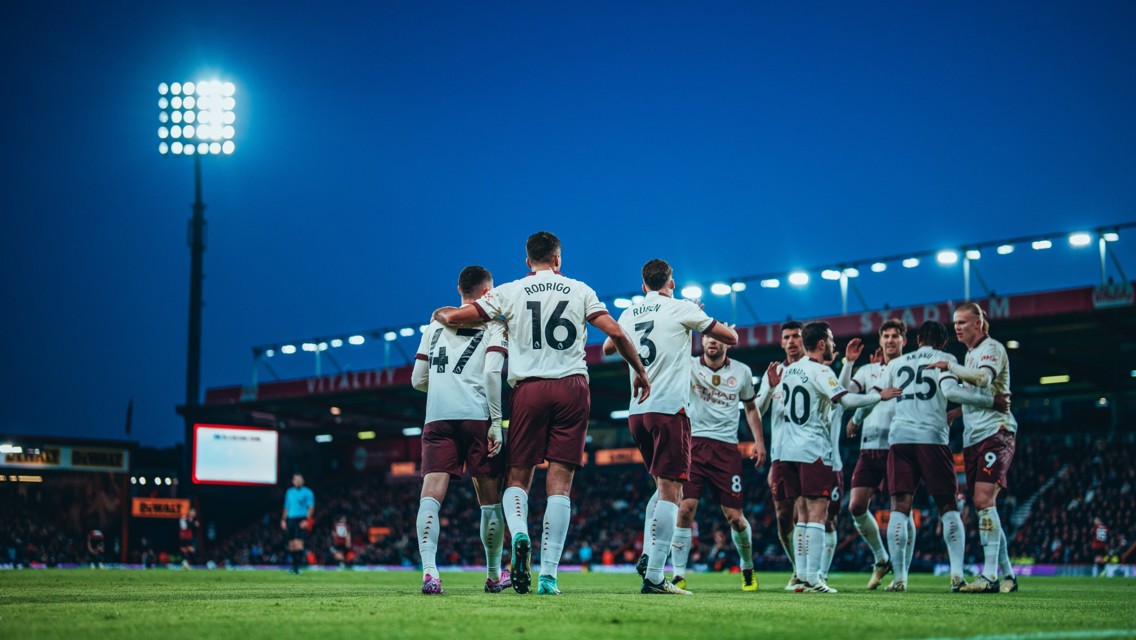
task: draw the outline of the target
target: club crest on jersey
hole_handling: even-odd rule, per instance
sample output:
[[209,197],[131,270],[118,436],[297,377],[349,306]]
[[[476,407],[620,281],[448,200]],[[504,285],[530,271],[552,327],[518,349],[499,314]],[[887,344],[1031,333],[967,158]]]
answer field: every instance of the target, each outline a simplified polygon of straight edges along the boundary
[[830,379],[829,378],[828,383],[830,387],[835,388],[838,386],[838,382],[834,379]]
[[728,386],[732,387],[737,385],[737,380],[734,376],[730,376],[726,381],[727,386]]
[[721,376],[717,374],[713,374],[711,380],[713,385],[715,386],[719,386],[721,382]]

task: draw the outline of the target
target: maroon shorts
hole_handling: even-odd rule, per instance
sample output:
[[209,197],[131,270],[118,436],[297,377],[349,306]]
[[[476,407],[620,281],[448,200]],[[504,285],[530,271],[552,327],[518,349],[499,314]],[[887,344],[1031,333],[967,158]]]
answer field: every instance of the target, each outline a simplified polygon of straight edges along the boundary
[[669,480],[684,482],[690,479],[691,446],[690,423],[688,416],[684,413],[673,414],[647,413],[629,416],[629,429],[642,456],[649,473],[653,476]]
[[844,475],[843,470],[833,472],[832,486],[828,514],[828,518],[834,518],[839,515],[841,508],[841,503],[844,497]]
[[888,450],[868,449],[862,449],[852,476],[851,483],[852,488],[866,487],[880,492],[886,495],[888,486],[887,481],[887,470]]
[[590,392],[586,378],[582,375],[574,375],[559,379],[526,379],[517,384],[512,396],[509,434],[506,440],[506,464],[510,467],[533,467],[547,460],[578,467],[582,465],[590,410]]
[[954,496],[957,492],[957,479],[950,447],[946,445],[920,444],[894,444],[890,446],[887,467],[887,480],[891,495],[904,494],[914,494],[921,479],[926,486],[928,493],[934,496],[947,495]]
[[996,483],[1003,488],[1008,488],[1008,470],[1014,456],[1016,445],[1015,434],[1005,430],[1001,430],[995,434],[969,447],[964,448],[964,463],[968,494],[973,495],[976,482]]
[[833,486],[833,471],[831,465],[825,465],[819,458],[815,461],[810,463],[782,461],[782,482],[786,499],[794,499],[801,496],[808,498],[831,498]]
[[772,494],[772,498],[775,503],[787,500],[788,498],[785,493],[783,477],[784,473],[783,462],[776,460],[771,462],[768,480],[768,484]]
[[683,487],[683,499],[697,499],[701,497],[704,485],[708,485],[712,499],[716,500],[722,506],[741,509],[743,505],[742,466],[742,456],[736,445],[708,438],[692,437],[691,442],[690,479]]
[[461,478],[464,468],[471,476],[480,478],[499,477],[503,475],[504,460],[501,454],[491,458],[488,455],[488,442],[487,435],[490,424],[489,420],[432,421],[424,426],[422,437],[422,474],[441,472],[447,473],[454,479]]

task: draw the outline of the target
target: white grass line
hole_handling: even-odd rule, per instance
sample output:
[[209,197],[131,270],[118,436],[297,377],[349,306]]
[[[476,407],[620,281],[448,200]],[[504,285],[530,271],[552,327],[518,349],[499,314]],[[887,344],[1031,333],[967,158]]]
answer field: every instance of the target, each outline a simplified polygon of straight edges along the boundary
[[1061,631],[1045,632],[1017,633],[990,635],[982,635],[963,637],[951,637],[927,638],[922,640],[1050,640],[1073,639],[1081,640],[1086,639],[1111,638],[1136,638],[1136,629],[1106,629],[1104,630]]

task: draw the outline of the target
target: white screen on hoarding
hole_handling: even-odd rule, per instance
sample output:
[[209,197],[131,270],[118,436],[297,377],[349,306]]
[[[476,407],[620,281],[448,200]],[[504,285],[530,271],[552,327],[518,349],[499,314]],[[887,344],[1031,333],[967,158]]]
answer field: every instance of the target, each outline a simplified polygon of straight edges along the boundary
[[193,483],[200,484],[270,485],[277,483],[278,434],[275,430],[219,425],[196,424],[194,430]]

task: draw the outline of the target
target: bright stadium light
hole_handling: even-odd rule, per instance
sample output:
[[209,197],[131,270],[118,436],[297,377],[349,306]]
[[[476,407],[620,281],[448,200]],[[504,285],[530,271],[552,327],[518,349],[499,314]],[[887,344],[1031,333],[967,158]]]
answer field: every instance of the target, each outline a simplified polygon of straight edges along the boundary
[[421,334],[425,334],[429,327],[429,325],[423,324],[425,325],[420,325],[418,330]]
[[420,436],[422,433],[422,427],[410,427],[402,429],[402,434],[407,437]]
[[1004,244],[997,247],[996,252],[1000,255],[1007,255],[1013,253],[1015,248],[1013,244]]
[[1058,375],[1042,376],[1039,381],[1040,385],[1062,384],[1070,382],[1071,378],[1069,375],[1061,374],[1063,375]]
[[317,351],[317,346],[315,343],[307,342],[301,345],[302,350],[306,352],[313,352]]
[[162,154],[205,155],[229,155],[236,149],[234,144],[236,115],[235,86],[231,83],[224,83],[214,80],[208,81],[165,84],[160,82],[158,89],[159,122],[163,123],[172,122],[176,124],[199,125],[195,127],[184,127],[175,138],[184,137],[192,142],[174,150],[172,145],[160,146],[159,150]]
[[274,357],[275,353],[275,349],[267,349],[265,352],[265,356],[269,358],[270,358]]
[[871,271],[875,273],[880,273],[886,271],[888,265],[884,262],[876,262],[871,265]]
[[733,291],[729,284],[717,282],[719,283],[713,283],[710,288],[711,293],[718,296],[723,296],[728,295]]
[[330,340],[330,346],[333,348],[339,348],[343,346],[344,342],[341,338],[334,338]]
[[977,249],[966,250],[965,255],[967,259],[973,261],[981,259],[981,252]]
[[645,301],[645,297],[641,295],[634,295],[631,300],[632,304],[635,305],[641,304]]
[[1007,349],[1011,349],[1011,350],[1020,348],[1020,342],[1016,340],[1008,340],[1005,345]]
[[789,283],[795,286],[804,286],[808,284],[810,278],[808,272],[798,271],[789,274],[788,279]]
[[1031,242],[1031,247],[1035,250],[1046,250],[1052,248],[1052,242],[1048,239]]
[[1119,240],[1119,236],[1117,232],[1106,232],[1102,234],[1102,238],[1107,242],[1115,242]]
[[620,420],[629,418],[629,410],[625,409],[621,410],[615,410],[610,413],[610,418],[614,420]]
[[689,285],[682,288],[681,293],[682,297],[688,299],[696,299],[701,297],[703,292],[700,286],[696,285]]
[[735,282],[730,285],[733,292],[743,292],[746,290],[747,286],[745,282]]
[[764,279],[760,281],[760,286],[763,288],[777,288],[781,285],[779,279],[773,278],[768,279]]
[[1068,239],[1071,246],[1076,247],[1081,247],[1088,246],[1092,241],[1092,236],[1086,232],[1077,232],[1070,235]]
[[0,454],[18,454],[24,452],[21,446],[8,443],[0,444]]
[[957,263],[959,259],[959,256],[957,252],[953,250],[944,250],[937,253],[936,258],[937,262],[942,265],[952,265]]
[[282,354],[288,355],[295,354],[297,350],[294,345],[288,344],[290,345],[285,345],[281,346],[280,350]]
[[360,440],[371,440],[376,439],[377,435],[375,431],[362,431],[357,433],[357,438]]
[[848,278],[854,278],[859,277],[860,273],[859,269],[854,267],[848,267],[843,270],[843,275]]
[[364,344],[366,338],[362,335],[353,335],[348,338],[348,343],[356,346]]
[[616,308],[623,309],[629,308],[632,304],[632,302],[629,298],[614,298],[613,304]]
[[839,280],[841,276],[841,272],[839,270],[827,269],[822,271],[821,275],[822,279],[834,281]]
[[320,443],[329,443],[333,441],[333,436],[330,434],[320,434],[315,436],[315,442]]
[[918,258],[912,257],[903,260],[901,264],[905,268],[914,268],[920,265],[920,261]]
[[405,327],[399,330],[399,334],[404,337],[409,337],[414,336],[415,332],[414,328],[410,327]]
[[392,331],[388,331],[384,333],[384,339],[389,342],[396,340],[398,336],[396,332]]

